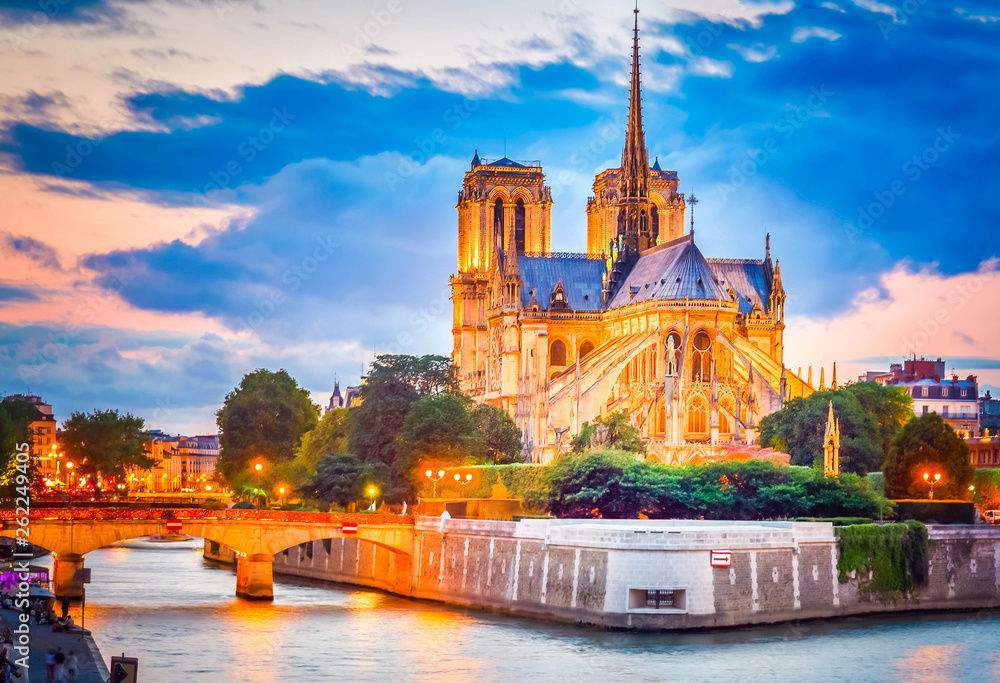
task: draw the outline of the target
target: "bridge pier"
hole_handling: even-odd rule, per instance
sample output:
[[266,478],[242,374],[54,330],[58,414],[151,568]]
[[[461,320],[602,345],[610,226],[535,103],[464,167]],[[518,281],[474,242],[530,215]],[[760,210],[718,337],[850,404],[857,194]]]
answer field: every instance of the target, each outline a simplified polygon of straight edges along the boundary
[[261,553],[255,554],[237,557],[237,579],[236,596],[248,600],[273,601],[273,556]]
[[83,593],[83,584],[76,581],[76,570],[84,567],[83,555],[73,553],[57,554],[53,553],[53,585],[55,595],[60,598],[67,597],[81,597]]

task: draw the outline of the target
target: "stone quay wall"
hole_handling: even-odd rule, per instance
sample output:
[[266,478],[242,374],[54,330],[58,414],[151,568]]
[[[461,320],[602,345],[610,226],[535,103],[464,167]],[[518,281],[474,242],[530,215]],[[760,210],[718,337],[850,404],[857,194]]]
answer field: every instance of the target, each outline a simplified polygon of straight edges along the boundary
[[[863,590],[863,576],[839,583],[837,543],[829,523],[593,520],[524,520],[517,522],[417,518],[413,562],[401,562],[397,552],[349,537],[298,545],[275,556],[274,573],[359,585],[397,592],[399,571],[411,571],[408,596],[548,618],[621,628],[658,629],[711,628],[906,610],[990,608],[1000,607],[1000,526],[930,526],[928,580],[909,601]],[[732,554],[730,566],[711,566],[713,550]]]

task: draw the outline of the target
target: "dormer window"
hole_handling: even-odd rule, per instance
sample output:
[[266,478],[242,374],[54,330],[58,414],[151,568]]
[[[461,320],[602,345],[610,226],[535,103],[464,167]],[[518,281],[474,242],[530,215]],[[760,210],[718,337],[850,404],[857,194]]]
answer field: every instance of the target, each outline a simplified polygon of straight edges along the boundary
[[555,300],[558,301],[563,301],[563,293],[561,292],[556,292],[555,296]]
[[945,388],[942,388],[942,397],[946,398],[949,397],[949,390],[947,387],[943,387]]
[[967,397],[968,393],[968,389],[966,388],[961,388],[960,391],[960,396],[964,398]]
[[928,397],[929,393],[929,391],[927,387],[921,387],[921,397],[925,397],[924,398]]

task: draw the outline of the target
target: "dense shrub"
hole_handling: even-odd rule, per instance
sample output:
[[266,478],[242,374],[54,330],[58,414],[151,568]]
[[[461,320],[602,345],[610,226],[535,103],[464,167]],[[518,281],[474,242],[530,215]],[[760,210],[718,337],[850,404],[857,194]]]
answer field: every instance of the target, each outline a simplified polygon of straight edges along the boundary
[[847,473],[827,478],[817,469],[801,467],[781,467],[765,461],[729,462],[702,465],[670,466],[637,460],[633,454],[619,451],[605,451],[581,455],[564,455],[551,466],[548,484],[549,511],[554,515],[564,517],[636,518],[692,518],[745,520],[808,517],[875,517],[886,512],[889,503],[876,492],[871,491],[863,477]]

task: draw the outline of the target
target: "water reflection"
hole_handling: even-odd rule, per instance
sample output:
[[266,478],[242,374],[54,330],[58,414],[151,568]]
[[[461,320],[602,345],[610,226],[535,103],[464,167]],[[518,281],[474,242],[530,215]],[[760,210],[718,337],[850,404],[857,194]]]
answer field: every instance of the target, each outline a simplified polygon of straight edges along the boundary
[[1000,661],[995,648],[1000,639],[1000,620],[996,615],[954,614],[814,622],[721,632],[678,634],[634,634],[550,623],[408,600],[388,594],[345,587],[324,587],[312,581],[276,579],[274,604],[236,600],[234,570],[202,559],[201,542],[171,545],[132,542],[129,547],[106,548],[86,555],[95,580],[88,591],[88,621],[105,656],[123,651],[139,657],[143,683],[175,683],[179,681],[310,681],[383,677],[404,680],[532,681],[536,680],[833,681],[937,681],[1000,680]]

